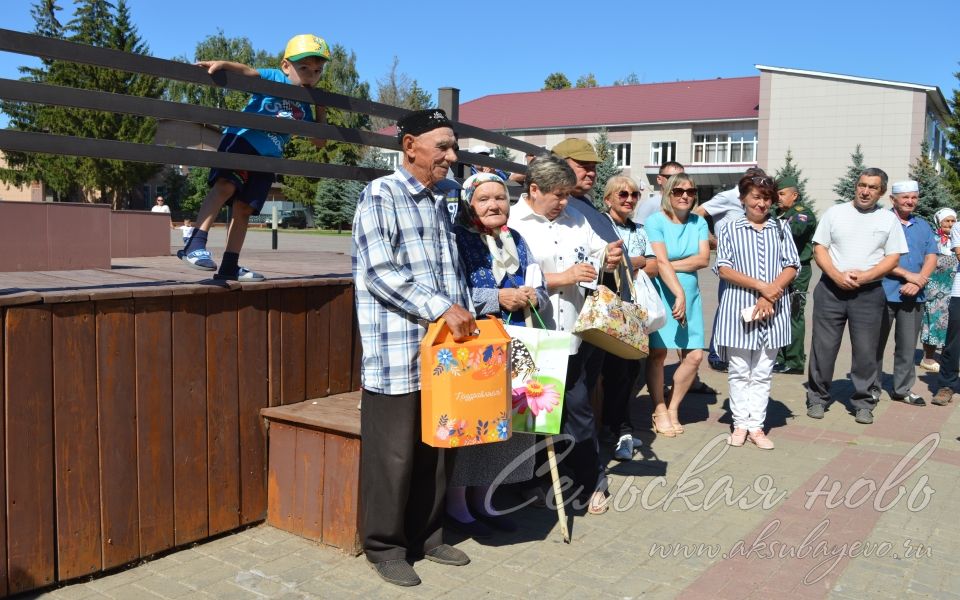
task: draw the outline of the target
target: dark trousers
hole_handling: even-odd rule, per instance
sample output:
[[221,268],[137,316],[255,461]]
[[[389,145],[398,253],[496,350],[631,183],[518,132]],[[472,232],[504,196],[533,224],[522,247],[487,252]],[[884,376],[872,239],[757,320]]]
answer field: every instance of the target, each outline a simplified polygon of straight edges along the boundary
[[948,323],[944,347],[941,353],[940,368],[937,388],[947,387],[957,390],[960,365],[960,298],[951,297],[949,302]]
[[608,353],[604,360],[603,369],[603,424],[615,434],[620,436],[633,433],[635,425],[632,421],[630,408],[633,398],[633,389],[638,377],[644,377],[640,384],[641,389],[645,384],[645,367],[646,361],[642,359],[624,359]]
[[811,351],[807,387],[807,403],[826,405],[830,400],[830,386],[833,379],[835,362],[840,348],[844,327],[848,326],[852,349],[851,378],[854,388],[851,403],[855,410],[864,408],[872,410],[876,403],[870,389],[877,378],[878,365],[876,350],[879,343],[879,321],[886,304],[885,295],[879,282],[848,291],[840,288],[823,274],[814,292],[814,304],[816,317],[813,321]]
[[906,303],[893,303],[887,302],[880,322],[880,337],[876,355],[878,363],[877,377],[873,387],[878,393],[881,388],[882,364],[883,356],[891,329],[894,329],[894,361],[892,395],[901,398],[910,394],[916,379],[916,370],[914,364],[914,356],[922,323],[923,313],[923,303],[912,302]]
[[443,450],[427,446],[421,441],[420,392],[398,395],[386,395],[363,390],[361,416],[361,483],[363,542],[364,553],[371,562],[402,559],[409,554],[416,556],[429,551],[442,543],[442,522],[447,476]]
[[[591,345],[584,343],[576,354],[569,357],[567,374],[566,378],[561,432],[573,438],[573,447],[561,464],[584,493],[590,493],[596,490],[606,490],[607,483],[604,465],[600,463],[598,439],[596,432],[596,419],[591,402],[591,389],[587,386],[588,376],[587,368],[595,358],[595,353],[603,353]],[[558,452],[565,448],[557,448]]]
[[792,285],[792,291],[790,299],[791,319],[791,343],[780,350],[777,360],[788,368],[803,370],[806,365],[805,340],[805,308],[812,271],[811,264],[802,264],[797,276]]

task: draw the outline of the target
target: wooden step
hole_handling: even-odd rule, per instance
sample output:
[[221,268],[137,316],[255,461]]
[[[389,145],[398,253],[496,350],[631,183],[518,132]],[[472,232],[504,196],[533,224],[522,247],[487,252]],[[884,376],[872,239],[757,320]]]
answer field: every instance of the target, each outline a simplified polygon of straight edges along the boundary
[[292,404],[261,409],[261,414],[269,423],[268,496],[267,522],[272,526],[345,551],[354,555],[360,554],[360,496],[359,492],[360,462],[360,412],[357,408],[360,392],[351,392]]

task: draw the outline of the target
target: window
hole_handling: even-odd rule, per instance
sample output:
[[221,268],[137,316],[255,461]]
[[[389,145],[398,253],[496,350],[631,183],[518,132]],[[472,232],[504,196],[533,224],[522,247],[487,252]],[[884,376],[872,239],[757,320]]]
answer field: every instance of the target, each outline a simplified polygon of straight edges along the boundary
[[631,167],[631,144],[629,143],[612,144],[614,153],[616,166],[621,167]]
[[658,167],[667,161],[676,161],[676,142],[651,142],[650,164]]
[[746,163],[755,162],[756,156],[757,134],[753,131],[699,134],[694,136],[693,151],[693,163]]
[[399,166],[401,161],[399,152],[383,152],[382,155],[386,163],[388,169],[397,169]]

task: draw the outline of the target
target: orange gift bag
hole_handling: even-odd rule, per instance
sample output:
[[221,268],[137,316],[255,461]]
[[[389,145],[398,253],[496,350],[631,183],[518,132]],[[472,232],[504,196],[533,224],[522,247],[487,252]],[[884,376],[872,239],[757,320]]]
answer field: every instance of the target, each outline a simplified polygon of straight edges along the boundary
[[502,441],[511,437],[510,338],[498,318],[478,319],[479,335],[457,344],[443,319],[431,324],[421,344],[421,412],[422,442],[433,447],[448,448]]

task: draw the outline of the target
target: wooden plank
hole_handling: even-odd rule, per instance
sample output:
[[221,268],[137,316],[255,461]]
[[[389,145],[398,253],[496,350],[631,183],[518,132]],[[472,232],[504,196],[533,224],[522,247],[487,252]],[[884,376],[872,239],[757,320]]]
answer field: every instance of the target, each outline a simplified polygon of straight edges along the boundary
[[13,594],[51,584],[55,581],[55,530],[52,356],[52,329],[49,308],[42,306],[8,308],[5,321],[6,419],[6,488],[7,548],[9,593]]
[[207,472],[206,358],[206,296],[180,296],[172,299],[172,377],[174,477],[174,502],[175,544],[180,545],[208,537]]
[[206,342],[207,346],[207,413],[209,534],[213,535],[234,529],[239,526],[240,493],[239,484],[238,393],[237,328],[238,291],[219,294],[208,294],[207,299]]
[[351,391],[352,381],[351,373],[353,360],[352,350],[354,301],[353,300],[353,287],[347,285],[335,287],[330,306],[330,347],[338,350],[330,353],[330,394],[338,394]]
[[240,522],[244,525],[265,519],[267,506],[266,467],[267,436],[265,424],[260,415],[260,410],[268,406],[269,391],[268,384],[268,291],[245,291],[240,295],[238,318],[238,371],[240,467]]
[[137,477],[136,368],[136,356],[134,303],[131,298],[96,302],[100,463],[101,480],[100,485],[103,569],[109,569],[132,561],[139,557],[139,519]]
[[291,424],[301,425],[360,437],[360,413],[357,407],[360,397],[360,392],[352,392],[294,404],[262,409],[261,414],[270,421],[281,421]]
[[323,513],[323,542],[356,554],[359,550],[359,488],[360,442],[359,438],[346,438],[337,434],[327,433],[324,440],[324,470]]
[[174,546],[173,438],[171,318],[170,297],[135,298],[136,367],[138,447],[138,469],[140,556],[146,557]]
[[270,425],[269,436],[268,503],[267,520],[269,524],[282,530],[298,533],[295,529],[296,523],[294,511],[294,502],[296,487],[296,448],[297,428],[287,425],[274,423]]
[[57,519],[57,577],[60,582],[99,571],[102,567],[99,446],[98,435],[96,315],[94,303],[85,302],[78,304],[59,304],[51,307],[53,318],[53,385]]
[[279,290],[270,290],[268,294],[269,311],[268,316],[268,363],[269,395],[268,402],[269,406],[277,406],[281,404],[281,359],[282,355],[281,328],[281,309],[283,292]]
[[[0,507],[4,508],[3,514],[0,514],[0,595],[4,596],[8,594],[7,546],[7,522],[5,509],[6,505],[6,454],[5,443],[0,443]],[[6,327],[6,310],[0,309],[0,409],[5,416],[5,386],[4,382],[5,370],[5,352],[4,335]],[[0,440],[5,442],[6,438],[5,418],[0,418]]]
[[281,291],[281,404],[291,404],[304,401],[306,397],[305,386],[306,324],[306,291],[302,288],[289,288]]
[[322,542],[323,530],[323,484],[325,476],[324,467],[324,432],[302,428],[297,430],[295,488],[294,511],[299,536]]
[[306,329],[305,339],[306,345],[305,354],[306,387],[305,392],[307,398],[316,398],[329,395],[329,367],[330,347],[329,342],[330,320],[330,303],[333,295],[329,286],[316,286],[306,289],[307,298]]

